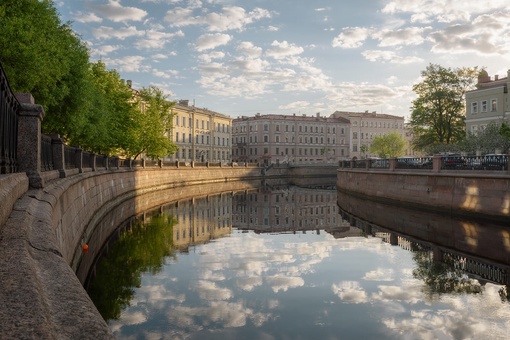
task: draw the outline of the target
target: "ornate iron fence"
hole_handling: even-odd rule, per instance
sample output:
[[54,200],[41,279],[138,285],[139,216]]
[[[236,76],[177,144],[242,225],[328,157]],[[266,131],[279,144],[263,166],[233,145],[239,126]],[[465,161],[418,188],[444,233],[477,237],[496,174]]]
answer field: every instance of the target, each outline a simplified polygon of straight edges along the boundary
[[18,167],[17,162],[17,149],[18,127],[18,113],[20,108],[20,104],[11,90],[4,69],[0,63],[0,173],[3,174],[16,172]]

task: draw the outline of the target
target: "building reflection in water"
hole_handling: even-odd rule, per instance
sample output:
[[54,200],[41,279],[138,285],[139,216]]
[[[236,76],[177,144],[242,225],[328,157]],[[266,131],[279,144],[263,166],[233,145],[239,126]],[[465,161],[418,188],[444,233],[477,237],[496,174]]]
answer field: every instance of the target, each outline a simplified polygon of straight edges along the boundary
[[217,238],[230,234],[232,231],[232,192],[180,201],[162,208],[164,212],[175,217],[177,222],[173,228],[173,242],[176,247],[181,250],[185,250],[194,245],[204,243]]
[[338,213],[336,192],[331,185],[316,185],[308,187],[289,186],[288,183],[275,181],[269,182],[264,181],[259,189],[239,193],[233,197],[233,227],[244,230],[253,230],[258,233],[306,232],[308,230],[324,230],[331,233],[340,235],[342,233],[346,236],[353,231],[355,236],[359,236],[359,230],[355,230],[347,223],[343,222]]

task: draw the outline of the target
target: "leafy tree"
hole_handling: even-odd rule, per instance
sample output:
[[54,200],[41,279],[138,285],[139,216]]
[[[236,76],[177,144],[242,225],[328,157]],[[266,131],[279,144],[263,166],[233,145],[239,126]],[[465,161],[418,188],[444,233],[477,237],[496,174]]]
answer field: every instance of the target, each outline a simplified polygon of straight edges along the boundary
[[413,90],[418,96],[413,102],[410,122],[415,138],[412,145],[419,150],[423,150],[428,146],[436,144],[453,144],[463,139],[465,135],[464,128],[464,121],[465,103],[464,98],[465,92],[473,86],[478,73],[477,68],[460,68],[453,70],[449,68],[444,68],[439,65],[431,64],[421,73],[423,80],[419,83],[414,85]]
[[360,147],[360,149],[361,153],[365,156],[363,157],[366,158],[366,153],[368,150],[368,146],[366,144],[362,144]]
[[500,127],[499,134],[503,136],[506,140],[508,142],[510,142],[510,126],[504,122],[503,122]]
[[0,4],[0,23],[2,30],[0,37],[0,59],[8,77],[12,89],[16,92],[27,92],[32,94],[38,103],[44,107],[46,113],[42,129],[46,132],[58,133],[65,135],[77,129],[76,125],[86,113],[88,94],[88,51],[85,45],[72,30],[69,23],[62,23],[52,1],[46,0],[3,0]]
[[505,153],[509,149],[510,140],[505,135],[505,126],[492,122],[487,125],[485,129],[476,133],[468,132],[465,140],[460,143],[461,150],[472,155],[480,151],[482,154],[493,153],[497,150],[500,150]]
[[140,105],[141,113],[138,117],[140,123],[130,146],[130,154],[135,158],[145,152],[148,157],[157,158],[167,156],[173,153],[177,150],[177,146],[173,143],[169,137],[172,128],[173,114],[170,108],[176,103],[168,101],[162,90],[152,86],[150,87],[141,89],[137,95],[140,101]]
[[93,93],[92,104],[90,110],[84,122],[81,123],[82,127],[80,134],[75,137],[72,141],[77,142],[84,147],[93,151],[107,154],[120,153],[126,153],[130,148],[138,130],[140,125],[140,116],[137,102],[134,98],[133,90],[121,79],[119,73],[115,70],[108,70],[103,62],[99,61],[91,65],[90,72],[91,81],[93,85],[91,91]]
[[376,154],[380,157],[384,158],[388,158],[402,156],[405,152],[406,146],[406,142],[402,136],[398,132],[393,131],[385,135],[381,135],[375,136],[370,146],[370,153]]

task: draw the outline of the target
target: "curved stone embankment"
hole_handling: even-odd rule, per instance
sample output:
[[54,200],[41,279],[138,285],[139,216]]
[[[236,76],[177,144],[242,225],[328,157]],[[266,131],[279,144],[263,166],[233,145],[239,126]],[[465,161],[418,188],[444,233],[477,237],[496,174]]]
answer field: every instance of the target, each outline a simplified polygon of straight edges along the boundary
[[52,181],[42,189],[31,189],[27,191],[28,183],[24,174],[16,174],[7,182],[2,182],[2,216],[7,216],[3,210],[13,209],[0,229],[0,280],[2,287],[0,291],[0,332],[2,338],[23,339],[75,339],[84,338],[107,339],[113,337],[108,327],[87,295],[74,271],[82,255],[81,246],[86,243],[94,229],[95,224],[112,208],[120,205],[124,202],[132,202],[125,206],[129,214],[135,214],[162,203],[165,195],[158,196],[158,193],[173,189],[181,191],[202,184],[220,183],[261,178],[261,170],[257,168],[238,168],[151,169],[123,170],[88,172],[62,179]]
[[348,194],[372,200],[431,210],[454,216],[463,216],[503,221],[507,221],[510,216],[510,176],[503,172],[490,172],[457,171],[434,173],[423,171],[397,171],[345,169],[339,169],[337,173],[337,189]]

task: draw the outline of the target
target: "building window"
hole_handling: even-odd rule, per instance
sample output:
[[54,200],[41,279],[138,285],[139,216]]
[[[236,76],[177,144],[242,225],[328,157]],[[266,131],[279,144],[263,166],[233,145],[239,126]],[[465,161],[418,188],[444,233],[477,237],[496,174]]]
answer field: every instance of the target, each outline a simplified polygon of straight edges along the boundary
[[276,148],[276,152],[275,152],[278,157],[279,154],[279,148]]
[[264,142],[267,143],[268,141],[268,137],[266,134],[264,137]]
[[357,148],[358,150],[357,145],[357,144],[353,144],[353,152],[357,152]]
[[275,142],[278,143],[280,142],[280,136],[275,136]]
[[268,131],[268,125],[266,124],[264,124],[264,131]]
[[353,132],[353,139],[357,139],[358,137],[357,132]]
[[472,102],[471,105],[471,113],[474,114],[478,113],[478,103],[476,102]]
[[476,125],[472,125],[474,126],[471,126],[471,132],[476,135],[478,130]]
[[175,136],[176,142],[179,142],[179,132],[176,132],[176,138]]
[[497,111],[497,99],[492,99],[491,102],[491,111],[493,112]]
[[280,131],[280,126],[278,125],[276,125],[276,131]]
[[487,112],[487,100],[482,100],[481,103],[481,112]]

